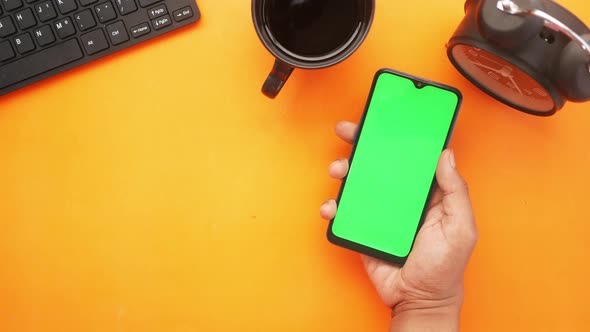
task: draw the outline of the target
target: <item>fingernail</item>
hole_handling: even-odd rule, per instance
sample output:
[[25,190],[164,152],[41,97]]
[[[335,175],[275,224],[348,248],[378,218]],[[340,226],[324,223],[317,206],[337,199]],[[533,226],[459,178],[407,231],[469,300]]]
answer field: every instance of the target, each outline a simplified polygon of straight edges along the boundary
[[452,150],[450,150],[449,156],[449,160],[450,166],[454,169],[456,169],[456,164],[454,155],[454,151]]
[[320,215],[324,216],[326,213],[327,205],[328,203],[326,202],[322,204],[320,208]]
[[341,158],[339,159],[335,160],[330,164],[330,168],[331,167],[338,165],[341,165],[348,161],[347,160],[346,158]]

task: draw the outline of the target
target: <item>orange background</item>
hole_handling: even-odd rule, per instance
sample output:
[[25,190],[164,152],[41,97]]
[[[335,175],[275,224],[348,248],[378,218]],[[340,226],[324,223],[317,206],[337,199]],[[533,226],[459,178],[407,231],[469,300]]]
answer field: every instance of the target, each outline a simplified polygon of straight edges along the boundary
[[[494,101],[457,73],[446,58],[444,46],[463,16],[463,1],[378,1],[374,25],[365,43],[348,61],[322,71],[296,71],[277,100],[266,99],[259,91],[273,61],[257,38],[250,18],[250,0],[199,0],[203,19],[197,24],[0,98],[0,331],[387,331],[390,317],[366,277],[357,254],[330,245],[325,238],[326,223],[317,216],[323,199],[336,195],[339,183],[328,178],[326,168],[333,159],[348,155],[350,149],[333,135],[333,126],[341,119],[356,121],[361,115],[374,71],[385,66],[459,87],[466,97],[452,142],[460,168],[470,186],[481,237],[466,274],[466,298],[461,323],[465,331],[581,331],[590,324],[588,273],[590,227],[587,213],[590,160],[590,104],[569,104],[555,116],[546,119],[523,114]],[[590,24],[590,9],[587,0],[562,0],[563,4]]]

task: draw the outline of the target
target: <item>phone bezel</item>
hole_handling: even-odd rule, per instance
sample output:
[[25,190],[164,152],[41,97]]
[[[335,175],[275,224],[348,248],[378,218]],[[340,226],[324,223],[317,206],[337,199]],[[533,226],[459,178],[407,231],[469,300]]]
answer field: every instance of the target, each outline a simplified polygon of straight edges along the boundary
[[[417,89],[421,89],[427,86],[432,86],[452,92],[457,96],[458,100],[449,129],[446,136],[442,151],[447,148],[453,133],[458,115],[462,104],[463,98],[462,94],[458,89],[451,86],[436,82],[388,68],[382,68],[375,74],[367,101],[356,132],[351,153],[349,157],[349,162],[352,165],[357,147],[358,140],[362,132],[365,121],[373,96],[377,82],[380,76],[384,74],[389,74],[401,77],[409,80],[413,82]],[[403,265],[407,259],[409,255],[401,257],[342,238],[335,235],[332,230],[335,217],[329,223],[327,233],[327,237],[330,242],[336,245],[395,264]],[[433,179],[424,205],[416,232],[414,235],[411,248],[413,248],[416,236],[423,224],[427,208],[430,203],[436,184],[436,177],[433,173]],[[348,174],[342,181],[336,201],[338,205],[347,181]]]

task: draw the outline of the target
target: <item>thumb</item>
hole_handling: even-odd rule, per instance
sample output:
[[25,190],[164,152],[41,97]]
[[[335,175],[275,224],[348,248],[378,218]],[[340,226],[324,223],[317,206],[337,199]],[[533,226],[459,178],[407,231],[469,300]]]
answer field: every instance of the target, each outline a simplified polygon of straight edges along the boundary
[[453,151],[447,148],[441,155],[436,172],[436,179],[443,196],[443,203],[446,215],[450,217],[450,221],[473,220],[473,216],[471,206],[467,184],[458,171],[456,165]]

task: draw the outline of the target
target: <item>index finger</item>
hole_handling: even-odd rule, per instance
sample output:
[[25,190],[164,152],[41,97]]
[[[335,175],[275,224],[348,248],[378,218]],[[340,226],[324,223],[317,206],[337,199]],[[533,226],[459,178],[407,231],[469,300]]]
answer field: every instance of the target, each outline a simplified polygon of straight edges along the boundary
[[346,142],[350,144],[352,144],[354,140],[356,133],[358,125],[354,123],[346,121],[340,121],[336,126],[336,127],[335,131],[337,136]]

